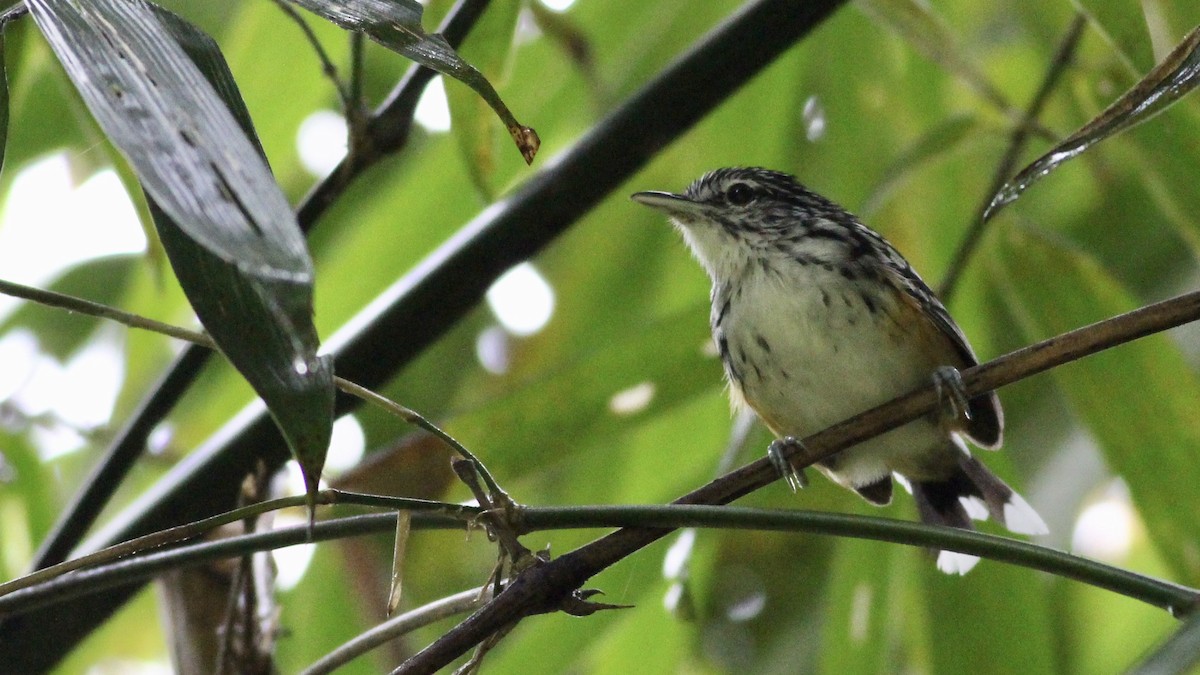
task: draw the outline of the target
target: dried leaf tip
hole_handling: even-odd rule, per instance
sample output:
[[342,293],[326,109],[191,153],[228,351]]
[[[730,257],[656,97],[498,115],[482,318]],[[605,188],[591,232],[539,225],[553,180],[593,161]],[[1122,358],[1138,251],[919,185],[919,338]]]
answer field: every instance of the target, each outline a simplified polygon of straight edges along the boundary
[[534,128],[522,125],[514,125],[509,127],[509,132],[527,164],[531,165],[540,147],[540,138]]

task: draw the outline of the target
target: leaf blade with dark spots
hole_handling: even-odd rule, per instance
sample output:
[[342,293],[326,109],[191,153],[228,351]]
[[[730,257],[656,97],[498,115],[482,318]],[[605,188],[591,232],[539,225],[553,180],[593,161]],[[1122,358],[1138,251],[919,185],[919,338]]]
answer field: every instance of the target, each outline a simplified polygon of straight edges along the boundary
[[303,468],[310,490],[316,487],[332,427],[333,380],[329,363],[316,355],[319,342],[312,320],[313,266],[293,212],[271,174],[254,136],[251,122],[216,42],[185,20],[140,0],[29,0],[31,13],[101,128],[128,159],[148,197],[155,223],[181,286],[214,341],[264,401]]

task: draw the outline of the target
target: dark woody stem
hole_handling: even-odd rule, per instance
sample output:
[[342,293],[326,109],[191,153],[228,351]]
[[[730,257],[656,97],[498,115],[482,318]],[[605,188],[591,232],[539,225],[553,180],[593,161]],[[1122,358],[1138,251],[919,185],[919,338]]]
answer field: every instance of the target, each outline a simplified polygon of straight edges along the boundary
[[[447,664],[495,632],[529,615],[553,610],[593,576],[636,551],[672,532],[674,528],[628,527],[616,531],[549,562],[526,570],[492,601],[403,664],[395,673],[431,673]],[[1196,320],[1200,315],[1200,292],[1192,292],[1078,329],[1016,351],[989,362],[961,371],[967,396],[978,395],[1100,351]],[[854,445],[928,414],[939,406],[933,385],[925,386],[803,439],[803,454],[793,447],[787,457],[799,469]],[[764,457],[675,500],[672,504],[725,504],[776,481],[780,476]]]
[[964,270],[982,238],[986,225],[985,214],[994,196],[1015,172],[1017,163],[1041,112],[1073,57],[1080,38],[1088,22],[1082,13],[1077,13],[1063,37],[1039,88],[1017,127],[1012,131],[1006,151],[995,171],[990,185],[974,214],[971,225],[952,259],[938,292],[939,297],[947,306]]

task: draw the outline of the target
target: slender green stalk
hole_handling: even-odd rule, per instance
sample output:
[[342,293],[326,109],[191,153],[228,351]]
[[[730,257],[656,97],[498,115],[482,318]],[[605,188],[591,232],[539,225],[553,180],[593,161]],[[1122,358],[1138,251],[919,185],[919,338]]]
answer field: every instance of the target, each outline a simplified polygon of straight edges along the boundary
[[[24,285],[0,279],[0,293],[68,311],[113,321],[133,328],[146,330],[189,342],[204,347],[216,350],[216,345],[208,335],[144,317],[103,304],[56,292]],[[461,443],[420,414],[371,390],[343,378],[335,377],[334,382],[340,390],[377,406],[411,424],[427,431],[443,441],[461,456],[475,464],[488,488],[496,495],[507,495],[483,463]]]
[[[727,506],[693,505],[643,505],[635,506],[583,506],[522,509],[523,532],[599,527],[752,529],[852,537],[961,552],[1055,574],[1108,590],[1167,610],[1177,617],[1192,615],[1200,605],[1200,591],[1038,545],[998,536],[887,518],[797,510],[769,510]],[[106,588],[136,581],[169,569],[306,542],[307,526],[301,525],[268,532],[234,536],[219,541],[190,544],[162,552],[152,552],[47,581],[0,597],[0,615],[22,612]],[[375,514],[327,520],[316,525],[314,540],[324,540],[394,530],[395,514]],[[472,508],[418,501],[412,520],[413,530],[465,527],[464,515],[472,515]],[[240,509],[223,516],[232,521],[247,515]],[[292,506],[303,506],[303,497],[295,497]]]
[[352,660],[389,641],[447,617],[476,609],[491,598],[490,585],[463,591],[440,599],[390,619],[356,636],[305,669],[299,675],[325,675],[334,671]]
[[208,335],[144,317],[103,304],[56,292],[32,287],[0,279],[0,293],[72,312],[114,321],[130,327],[155,332],[215,350],[215,344]]
[[507,495],[480,460],[456,439],[418,413],[371,390],[341,378],[334,379],[341,390],[379,407],[412,425],[427,431],[441,440],[461,456],[475,465],[484,481],[493,495]]
[[353,99],[350,86],[343,82],[338,73],[338,69],[331,59],[313,30],[298,11],[285,0],[273,0],[277,7],[290,19],[297,24],[317,56],[322,66],[322,72],[330,79],[344,106],[349,107]]
[[[85,568],[92,568],[156,548],[192,539],[224,525],[259,516],[269,512],[287,508],[307,506],[307,496],[302,495],[265,501],[250,505],[204,519],[137,538],[73,559],[35,571],[22,577],[0,584],[0,598],[19,590],[42,584],[68,573]],[[455,517],[467,522],[479,516],[479,508],[426,500],[382,496],[325,489],[316,495],[315,505],[352,504],[418,512],[434,513]]]
[[954,528],[927,525],[922,523],[867,516],[798,510],[769,510],[731,506],[666,505],[662,506],[597,506],[524,509],[521,522],[527,531],[599,527],[671,528],[692,527],[786,531],[843,536],[955,551],[1044,571],[1118,593],[1167,610],[1175,616],[1189,615],[1200,606],[1200,590],[1157,579],[1054,549],[1010,538]]

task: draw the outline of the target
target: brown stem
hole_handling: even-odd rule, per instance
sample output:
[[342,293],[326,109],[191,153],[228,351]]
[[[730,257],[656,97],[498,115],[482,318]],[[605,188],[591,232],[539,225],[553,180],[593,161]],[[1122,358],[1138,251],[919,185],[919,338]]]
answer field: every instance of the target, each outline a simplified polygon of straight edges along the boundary
[[978,247],[986,226],[985,214],[995,195],[1013,174],[1018,160],[1031,133],[1036,128],[1036,121],[1063,73],[1070,63],[1087,21],[1082,13],[1077,13],[1059,45],[1039,88],[1020,122],[1011,134],[1007,149],[995,171],[990,185],[976,211],[969,229],[951,261],[938,293],[943,302],[948,303],[971,256]]
[[[396,674],[431,673],[467,651],[493,633],[530,615],[559,606],[592,576],[674,530],[667,528],[637,527],[617,530],[547,563],[531,567],[516,577],[499,596],[396,669]],[[968,397],[992,390],[1114,346],[1200,319],[1200,291],[1192,292],[1065,333],[961,372]],[[932,384],[895,399],[803,439],[804,454],[794,451],[789,459],[800,468],[929,413],[939,404]],[[675,500],[674,504],[725,504],[769,484],[780,478],[765,457],[719,478]]]

